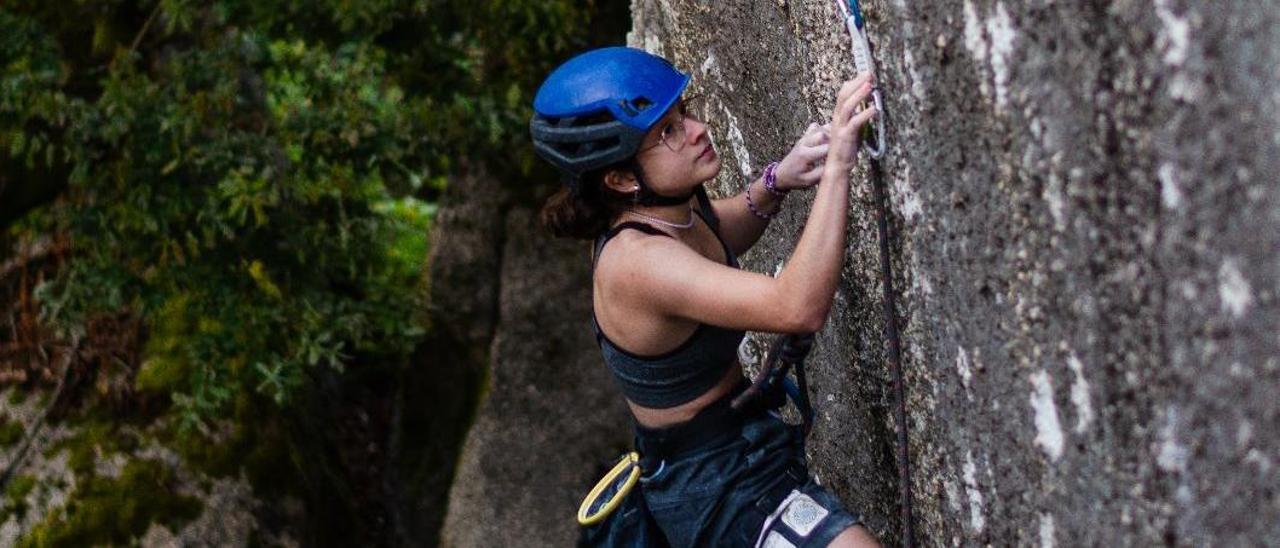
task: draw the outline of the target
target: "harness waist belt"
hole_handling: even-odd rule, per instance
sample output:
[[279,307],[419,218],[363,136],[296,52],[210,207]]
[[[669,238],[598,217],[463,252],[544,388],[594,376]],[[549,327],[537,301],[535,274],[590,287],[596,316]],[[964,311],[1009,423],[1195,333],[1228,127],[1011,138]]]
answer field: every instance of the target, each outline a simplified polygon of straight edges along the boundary
[[729,402],[751,385],[744,379],[732,390],[709,405],[688,421],[661,428],[648,428],[636,422],[635,427],[635,446],[645,461],[673,459],[699,448],[713,446],[739,436],[747,419],[766,409],[756,406],[734,411]]

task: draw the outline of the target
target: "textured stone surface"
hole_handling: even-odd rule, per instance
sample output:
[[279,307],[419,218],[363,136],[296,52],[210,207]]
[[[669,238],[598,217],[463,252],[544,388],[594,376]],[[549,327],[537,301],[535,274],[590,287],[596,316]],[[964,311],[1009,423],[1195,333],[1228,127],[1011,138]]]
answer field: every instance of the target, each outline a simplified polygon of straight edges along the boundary
[[611,460],[630,447],[628,413],[601,362],[590,329],[589,243],[553,239],[538,227],[531,211],[517,208],[507,218],[501,270],[498,314],[485,397],[464,445],[457,474],[452,485],[441,545],[455,547],[504,546],[572,546],[578,530],[574,518],[578,503]]
[[[1151,545],[1280,544],[1280,317],[1280,187],[1280,30],[1280,11],[1255,3],[1204,4],[1171,0],[1072,3],[938,0],[928,3],[895,0],[864,3],[885,96],[891,148],[883,166],[891,201],[891,242],[903,333],[917,528],[925,544]],[[663,54],[694,75],[694,88],[709,95],[706,109],[726,165],[713,190],[721,195],[741,189],[747,173],[784,153],[808,123],[828,115],[839,81],[853,76],[848,44],[831,0],[634,0],[632,44]],[[814,399],[822,406],[809,450],[820,478],[860,512],[884,540],[896,542],[897,516],[890,393],[883,347],[874,210],[866,168],[856,171],[845,281],[812,362]],[[775,272],[798,238],[809,197],[798,196],[744,262],[755,271]]]

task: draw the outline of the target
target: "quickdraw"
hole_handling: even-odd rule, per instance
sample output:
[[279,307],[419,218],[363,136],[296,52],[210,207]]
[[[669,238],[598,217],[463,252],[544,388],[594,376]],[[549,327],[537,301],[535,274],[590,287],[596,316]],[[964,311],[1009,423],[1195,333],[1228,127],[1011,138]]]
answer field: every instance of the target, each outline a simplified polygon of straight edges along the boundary
[[[876,70],[870,44],[866,35],[863,17],[857,0],[836,0],[847,30],[850,36],[855,67],[857,72],[868,72],[874,77]],[[872,99],[879,115],[875,117],[874,129],[868,129],[870,138],[864,138],[863,147],[872,159],[880,159],[886,153],[886,143],[882,100],[877,77],[872,89]],[[868,143],[874,141],[874,145]]]

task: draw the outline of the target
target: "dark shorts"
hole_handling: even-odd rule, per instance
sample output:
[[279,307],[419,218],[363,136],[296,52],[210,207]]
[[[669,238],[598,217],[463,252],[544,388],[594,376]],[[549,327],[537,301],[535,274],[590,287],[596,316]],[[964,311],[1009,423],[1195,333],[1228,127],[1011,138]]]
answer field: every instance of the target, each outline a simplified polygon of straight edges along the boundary
[[640,480],[645,501],[657,525],[673,547],[731,546],[802,547],[824,547],[843,530],[859,522],[857,515],[845,510],[838,498],[809,478],[803,450],[803,437],[796,428],[785,424],[775,413],[760,413],[743,427],[741,436],[710,445],[662,462]]

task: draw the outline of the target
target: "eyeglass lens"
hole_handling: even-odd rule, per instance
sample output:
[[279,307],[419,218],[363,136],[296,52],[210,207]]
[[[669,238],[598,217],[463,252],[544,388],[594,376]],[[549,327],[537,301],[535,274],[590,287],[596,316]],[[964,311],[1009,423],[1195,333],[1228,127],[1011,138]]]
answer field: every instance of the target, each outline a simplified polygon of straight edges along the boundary
[[691,103],[697,99],[696,96],[682,100],[674,118],[664,129],[660,137],[663,144],[669,149],[674,152],[682,150],[686,143],[687,134],[685,124],[687,117],[697,120],[696,115],[690,112]]

